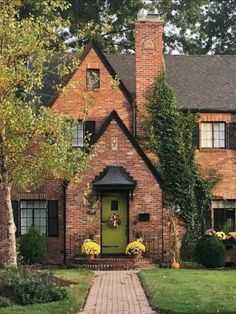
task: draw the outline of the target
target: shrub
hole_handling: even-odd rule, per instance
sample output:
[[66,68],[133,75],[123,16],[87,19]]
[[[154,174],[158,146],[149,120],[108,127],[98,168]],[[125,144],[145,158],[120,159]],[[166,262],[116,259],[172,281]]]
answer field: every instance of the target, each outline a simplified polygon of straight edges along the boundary
[[57,285],[56,280],[50,272],[41,272],[30,270],[22,269],[20,270],[10,270],[3,273],[0,277],[0,286],[1,288],[0,293],[12,299],[17,303],[23,305],[32,304],[43,303],[61,300],[67,296],[67,292],[65,288]]
[[196,239],[192,238],[190,234],[186,233],[183,238],[182,241],[182,243],[180,251],[180,256],[182,260],[190,262],[193,262],[194,258],[194,252],[196,244]]
[[41,263],[45,260],[47,248],[47,240],[46,236],[41,234],[40,231],[34,228],[32,228],[24,235],[23,235],[19,241],[19,253],[23,260],[25,264],[32,264]]
[[225,261],[226,251],[225,247],[221,240],[216,237],[203,237],[198,240],[194,251],[195,255],[196,261],[209,268],[223,267],[225,265]]
[[0,308],[3,307],[7,307],[12,305],[12,303],[8,298],[1,296],[0,297]]

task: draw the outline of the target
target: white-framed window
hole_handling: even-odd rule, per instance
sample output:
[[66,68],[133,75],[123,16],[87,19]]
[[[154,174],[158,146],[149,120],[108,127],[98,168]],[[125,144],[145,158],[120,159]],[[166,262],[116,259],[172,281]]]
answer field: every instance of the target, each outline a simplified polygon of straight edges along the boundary
[[200,125],[200,134],[201,142],[200,140],[201,148],[225,148],[225,123],[223,122],[202,122]]
[[221,231],[225,229],[231,231],[235,231],[236,229],[236,200],[229,200],[225,201],[224,200],[220,201],[213,201],[212,203],[214,222],[214,229],[217,230]]
[[32,226],[33,227],[39,230],[42,234],[46,234],[47,232],[47,202],[44,200],[22,200],[20,203],[20,218],[21,234],[26,234],[29,230]]
[[77,121],[73,129],[72,142],[72,147],[83,147],[84,145],[84,125],[83,121]]

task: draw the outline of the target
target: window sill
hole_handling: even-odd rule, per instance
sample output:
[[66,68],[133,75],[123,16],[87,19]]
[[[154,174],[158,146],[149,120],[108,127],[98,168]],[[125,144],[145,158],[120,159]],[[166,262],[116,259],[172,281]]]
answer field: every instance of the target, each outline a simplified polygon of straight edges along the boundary
[[223,152],[227,150],[229,148],[199,148],[199,151],[202,152]]

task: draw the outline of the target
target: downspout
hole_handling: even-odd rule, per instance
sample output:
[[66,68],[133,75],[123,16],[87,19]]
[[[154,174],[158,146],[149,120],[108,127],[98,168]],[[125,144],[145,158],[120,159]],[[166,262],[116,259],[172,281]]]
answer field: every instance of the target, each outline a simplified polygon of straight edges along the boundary
[[137,134],[137,110],[136,100],[134,100],[132,101],[133,115],[133,119],[132,124],[133,122],[133,127],[132,131],[134,132],[132,132],[134,137],[136,138]]
[[63,187],[63,196],[64,196],[63,198],[64,202],[63,207],[64,205],[64,265],[65,265],[67,260],[66,245],[66,192],[68,184],[65,180],[62,185]]
[[163,189],[162,191],[162,265],[164,262],[164,211],[163,202],[164,204],[163,199]]

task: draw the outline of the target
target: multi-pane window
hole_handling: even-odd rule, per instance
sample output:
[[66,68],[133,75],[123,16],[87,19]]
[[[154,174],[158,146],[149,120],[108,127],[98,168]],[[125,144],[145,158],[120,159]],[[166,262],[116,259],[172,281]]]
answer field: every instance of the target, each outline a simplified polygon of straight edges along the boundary
[[84,125],[83,121],[77,121],[74,127],[73,131],[72,142],[72,146],[75,147],[82,147],[84,144]]
[[99,69],[87,69],[87,89],[91,90],[98,89],[100,86],[100,73]]
[[201,124],[201,147],[204,148],[225,148],[225,123],[221,122],[204,122],[202,123]]
[[30,200],[20,201],[21,233],[22,234],[24,234],[28,232],[31,227],[37,228],[41,233],[46,234],[47,230],[47,210],[46,201],[42,200],[36,201]]
[[213,208],[214,222],[214,226],[213,226],[215,230],[220,230],[224,229],[232,231],[236,230],[236,202],[235,200],[231,201],[213,201]]

